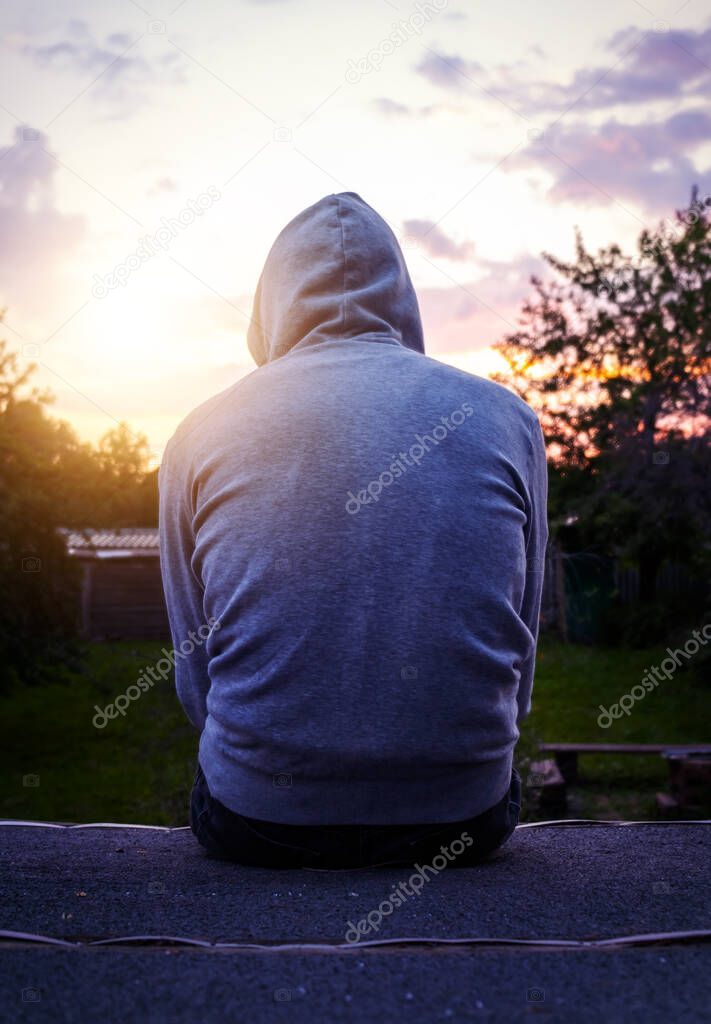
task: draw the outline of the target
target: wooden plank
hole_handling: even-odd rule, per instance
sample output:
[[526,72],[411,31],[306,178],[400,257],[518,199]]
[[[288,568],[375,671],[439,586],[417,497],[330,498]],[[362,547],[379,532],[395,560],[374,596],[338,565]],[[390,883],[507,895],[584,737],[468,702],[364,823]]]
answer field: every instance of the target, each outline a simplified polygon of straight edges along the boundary
[[538,748],[541,752],[580,754],[654,754],[668,752],[696,752],[711,753],[711,744],[621,744],[599,743],[541,743]]

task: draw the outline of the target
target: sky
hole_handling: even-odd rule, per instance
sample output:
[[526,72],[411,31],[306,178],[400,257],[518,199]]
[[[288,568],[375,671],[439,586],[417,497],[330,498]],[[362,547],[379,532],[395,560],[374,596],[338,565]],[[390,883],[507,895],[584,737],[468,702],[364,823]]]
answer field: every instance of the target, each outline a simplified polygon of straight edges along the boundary
[[457,0],[165,0],[23,0],[0,0],[0,307],[6,310],[0,334],[25,362],[37,363],[36,384],[55,393],[54,413],[70,421],[82,439],[93,441],[122,420],[147,437],[156,460],[180,420],[196,405],[255,369],[245,343],[253,293],[266,255],[279,230],[301,210],[331,192],[355,191],[380,212],[400,239],[419,298],[429,355],[484,376],[502,365],[490,347],[514,330],[534,273],[545,273],[542,251],[571,258],[577,226],[590,249],[616,242],[631,252],[640,230],[667,218],[688,201],[693,183],[711,193],[711,6],[702,0],[619,0],[474,3]]

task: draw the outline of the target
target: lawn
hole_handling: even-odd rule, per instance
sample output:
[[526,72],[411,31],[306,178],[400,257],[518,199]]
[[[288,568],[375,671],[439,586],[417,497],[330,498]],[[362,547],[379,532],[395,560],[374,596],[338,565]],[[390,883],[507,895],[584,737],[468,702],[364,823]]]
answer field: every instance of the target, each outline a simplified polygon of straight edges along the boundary
[[[0,817],[60,821],[106,821],[185,825],[188,794],[193,777],[198,735],[184,718],[170,682],[160,682],[127,707],[126,715],[107,722],[103,729],[94,728],[95,705],[104,706],[134,683],[143,668],[158,661],[160,643],[116,643],[89,647],[85,669],[59,684],[18,689],[0,699],[0,753],[4,783]],[[540,643],[533,711],[525,725],[516,760],[524,778],[540,741],[621,742],[707,742],[711,689],[688,669],[681,670],[632,707],[631,713],[602,730],[597,724],[600,703],[608,708],[640,681],[648,667],[661,664],[665,648],[631,651],[572,646],[544,637]],[[666,787],[667,769],[661,757],[585,757],[580,762],[581,784],[570,792],[570,816],[647,818],[654,816],[654,792]],[[537,816],[531,804],[524,805],[523,819]]]

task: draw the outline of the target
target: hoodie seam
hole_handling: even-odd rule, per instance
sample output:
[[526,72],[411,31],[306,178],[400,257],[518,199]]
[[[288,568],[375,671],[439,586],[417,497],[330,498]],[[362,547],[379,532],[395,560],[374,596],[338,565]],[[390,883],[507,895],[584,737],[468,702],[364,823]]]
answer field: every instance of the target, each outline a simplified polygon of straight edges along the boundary
[[343,221],[341,210],[341,203],[340,198],[336,195],[336,211],[340,232],[343,262],[342,289],[341,316],[341,328],[344,334],[346,333],[347,310],[347,265],[345,241]]

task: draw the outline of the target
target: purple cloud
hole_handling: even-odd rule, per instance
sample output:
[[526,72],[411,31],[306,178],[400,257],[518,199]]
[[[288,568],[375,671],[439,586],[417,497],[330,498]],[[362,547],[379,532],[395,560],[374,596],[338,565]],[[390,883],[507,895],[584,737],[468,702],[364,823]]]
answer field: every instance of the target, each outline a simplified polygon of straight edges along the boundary
[[184,82],[185,63],[181,54],[173,49],[150,62],[140,54],[138,46],[132,46],[140,39],[140,32],[133,35],[118,32],[110,34],[102,44],[95,39],[84,22],[74,19],[67,25],[68,38],[43,46],[27,44],[21,51],[43,68],[72,72],[97,77],[90,94],[125,103],[132,89],[131,100],[136,101],[136,89],[158,81],[174,85]]
[[684,30],[644,33],[632,27],[614,34],[605,45],[614,63],[579,69],[567,84],[554,83],[544,79],[521,78],[521,65],[500,66],[489,72],[478,63],[457,55],[431,53],[417,66],[417,71],[435,86],[458,92],[469,92],[475,83],[502,100],[530,113],[555,112],[574,106],[579,110],[593,110],[660,100],[683,99],[690,95],[711,94],[711,27],[702,31]]
[[404,220],[403,227],[403,233],[405,237],[414,241],[421,250],[434,258],[443,258],[456,261],[462,261],[472,258],[474,251],[473,243],[467,242],[458,243],[451,239],[434,221],[421,219]]
[[479,266],[486,272],[475,281],[464,281],[460,286],[428,287],[418,289],[418,297],[423,319],[427,349],[430,353],[459,351],[486,347],[500,340],[516,328],[523,301],[532,294],[531,276],[548,277],[550,272],[546,264],[539,258],[530,254],[524,254],[510,261],[480,261]]
[[480,64],[474,61],[469,61],[457,55],[437,54],[431,51],[417,66],[416,70],[436,86],[454,91],[467,90],[470,86],[467,81],[477,75],[486,74],[486,69]]
[[381,113],[387,116],[409,116],[411,113],[411,108],[404,104],[390,99],[386,97],[380,97],[372,100],[373,106]]
[[521,91],[515,90],[517,96],[529,111],[556,110],[573,102],[578,109],[602,109],[620,105],[647,103],[657,100],[682,99],[690,94],[711,94],[711,28],[702,32],[674,31],[641,35],[637,30],[626,29],[612,37],[607,46],[611,53],[622,60],[619,66],[580,69],[568,85],[562,86],[543,82],[529,83]]
[[427,117],[440,112],[462,112],[463,109],[450,104],[431,104],[423,106],[410,106],[386,97],[377,97],[371,101],[371,105],[379,113],[387,117]]
[[506,164],[506,170],[542,168],[554,177],[548,193],[550,199],[594,205],[608,205],[616,199],[640,202],[651,212],[668,212],[689,200],[691,185],[697,183],[705,193],[711,189],[711,173],[699,170],[687,153],[703,146],[711,140],[711,115],[698,109],[676,114],[659,123],[628,124],[612,119],[598,127],[577,123],[567,126],[560,121]]
[[40,132],[22,126],[16,128],[13,144],[0,148],[0,280],[2,284],[2,300],[12,308],[36,301],[38,282],[42,284],[43,303],[47,299],[52,279],[67,264],[67,256],[86,234],[86,222],[82,216],[62,214],[55,206],[54,183],[57,165],[46,150],[48,138]]

